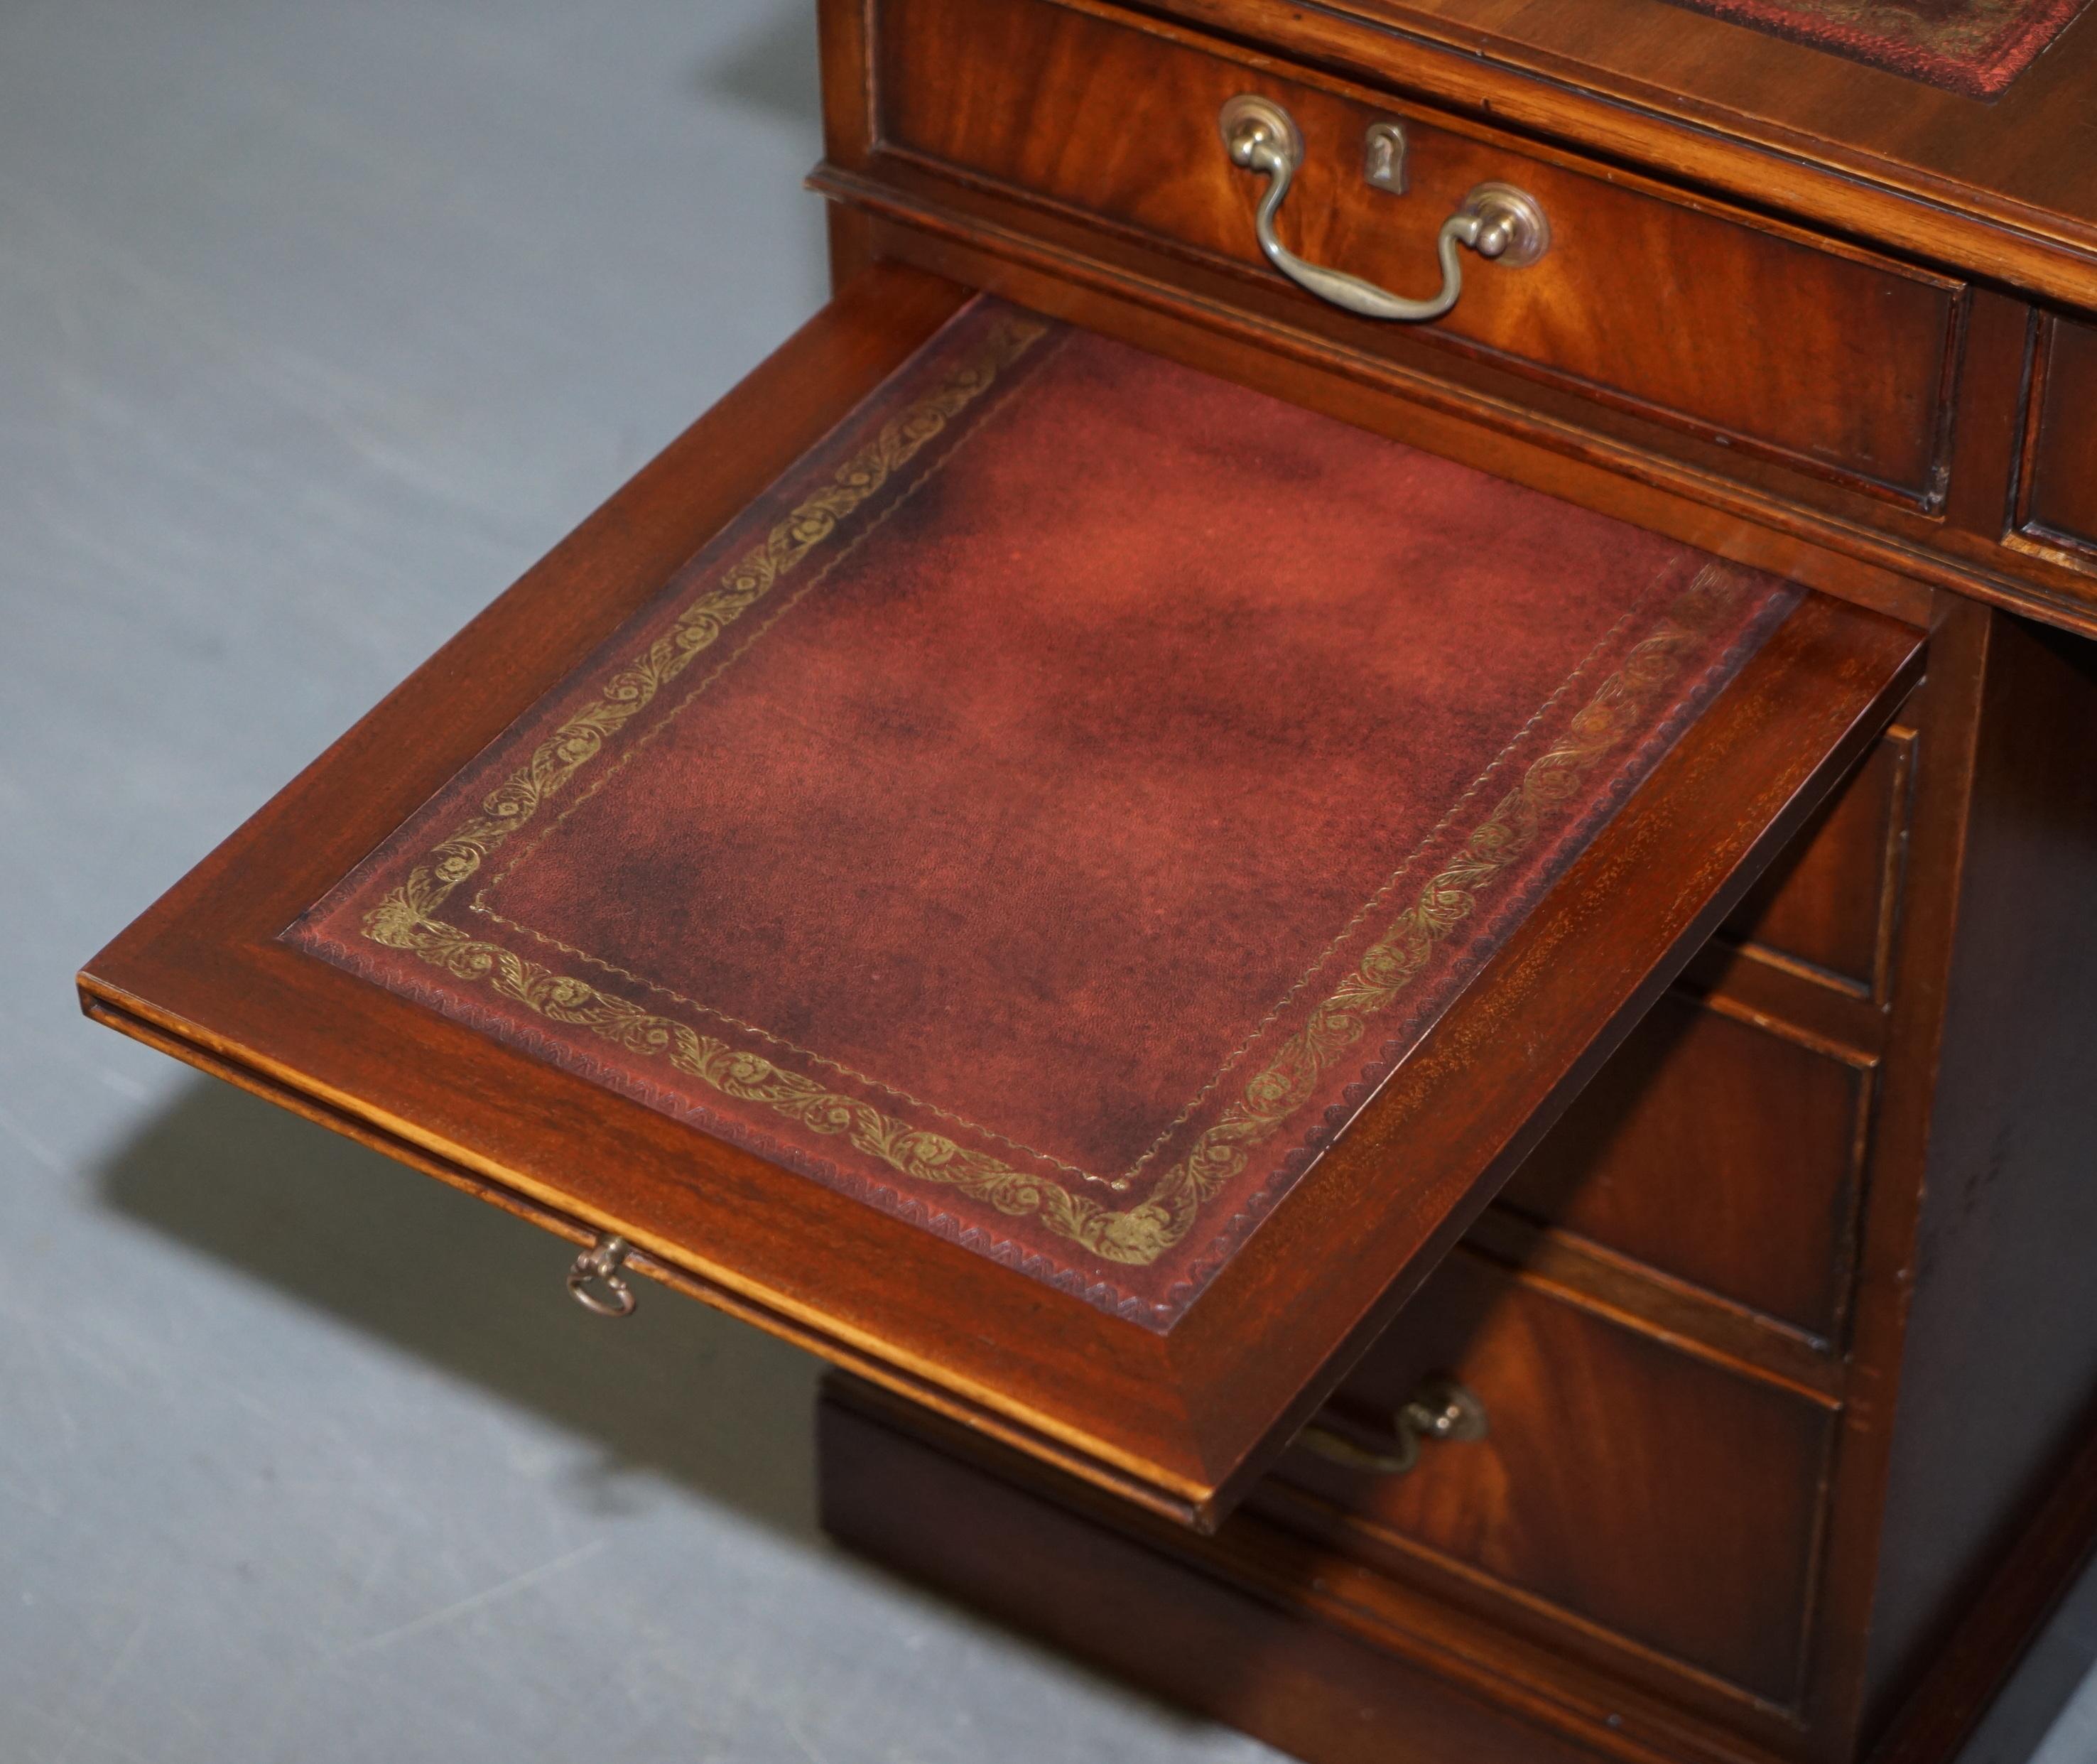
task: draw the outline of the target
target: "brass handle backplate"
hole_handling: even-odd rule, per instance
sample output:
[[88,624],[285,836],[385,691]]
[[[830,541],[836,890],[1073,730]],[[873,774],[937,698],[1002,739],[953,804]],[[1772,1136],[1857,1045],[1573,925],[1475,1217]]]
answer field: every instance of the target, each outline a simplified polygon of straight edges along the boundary
[[615,1235],[602,1237],[594,1246],[577,1254],[565,1278],[567,1289],[580,1305],[596,1314],[613,1318],[631,1315],[638,1302],[637,1296],[621,1272],[632,1248],[624,1238]]
[[[1276,217],[1305,154],[1301,134],[1286,108],[1254,94],[1240,94],[1224,103],[1218,124],[1232,163],[1263,174],[1269,181],[1255,211],[1254,231],[1262,251],[1276,269],[1298,285],[1345,310],[1368,317],[1416,322],[1440,317],[1455,305],[1463,289],[1460,246],[1513,269],[1534,264],[1548,250],[1551,230],[1543,208],[1530,195],[1510,185],[1492,182],[1475,186],[1441,227],[1436,243],[1443,282],[1438,293],[1423,299],[1403,298],[1347,273],[1308,263],[1282,246],[1276,230]],[[1403,189],[1403,131],[1395,124],[1372,125],[1366,147],[1366,174],[1380,189]]]
[[1392,1419],[1393,1443],[1380,1448],[1367,1447],[1320,1424],[1305,1427],[1298,1442],[1319,1455],[1348,1469],[1374,1474],[1398,1477],[1410,1473],[1420,1463],[1423,1445],[1429,1442],[1473,1442],[1487,1437],[1486,1412],[1475,1394],[1451,1378],[1437,1377],[1425,1381]]

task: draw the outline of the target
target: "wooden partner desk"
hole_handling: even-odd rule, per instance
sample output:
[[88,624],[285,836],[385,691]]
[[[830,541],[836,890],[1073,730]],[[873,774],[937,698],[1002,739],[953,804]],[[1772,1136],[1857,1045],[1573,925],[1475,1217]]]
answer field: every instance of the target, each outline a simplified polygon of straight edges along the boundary
[[836,300],[84,972],[90,1013],[572,1238],[579,1297],[616,1311],[638,1271],[830,1357],[821,1442],[825,1521],[847,1541],[1311,1759],[1946,1759],[2085,1556],[2097,1522],[2090,1005],[2097,992],[2097,158],[2073,150],[2097,88],[2097,26],[2070,6],[1980,0],[1935,24],[1898,6],[1240,0],[833,0],[822,20]]

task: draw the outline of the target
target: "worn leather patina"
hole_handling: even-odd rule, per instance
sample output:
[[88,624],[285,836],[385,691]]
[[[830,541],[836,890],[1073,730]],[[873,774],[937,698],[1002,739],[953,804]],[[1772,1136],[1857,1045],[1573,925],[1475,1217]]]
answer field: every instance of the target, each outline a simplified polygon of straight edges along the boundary
[[1789,584],[1098,337],[981,298],[287,935],[365,977],[1153,1328],[1167,1328],[1798,597]]
[[1675,3],[1849,56],[1855,60],[1982,99],[1996,98],[2045,50],[2086,7],[2089,0],[1672,0]]

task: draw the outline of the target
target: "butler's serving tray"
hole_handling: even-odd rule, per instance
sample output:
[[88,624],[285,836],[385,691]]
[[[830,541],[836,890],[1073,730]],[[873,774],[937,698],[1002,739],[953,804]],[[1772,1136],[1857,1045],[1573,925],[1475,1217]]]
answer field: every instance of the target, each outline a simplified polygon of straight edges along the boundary
[[1139,1498],[1198,1518],[1433,1259],[1885,713],[1915,668],[1915,633],[1761,574],[1010,305],[897,272],[863,282],[91,967],[90,1009],[570,1232],[624,1235],[641,1266]]

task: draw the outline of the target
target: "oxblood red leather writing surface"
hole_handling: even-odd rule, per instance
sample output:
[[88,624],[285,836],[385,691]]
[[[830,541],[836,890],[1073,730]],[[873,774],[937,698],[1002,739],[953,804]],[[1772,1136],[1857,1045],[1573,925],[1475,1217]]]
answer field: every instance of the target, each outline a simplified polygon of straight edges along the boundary
[[1677,3],[1849,56],[1858,60],[1975,98],[1995,98],[2085,10],[2089,0],[1673,0]]
[[1668,541],[987,299],[976,302],[286,935],[363,976],[1155,1328],[1169,1325],[1786,611],[1798,590]]

